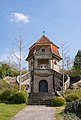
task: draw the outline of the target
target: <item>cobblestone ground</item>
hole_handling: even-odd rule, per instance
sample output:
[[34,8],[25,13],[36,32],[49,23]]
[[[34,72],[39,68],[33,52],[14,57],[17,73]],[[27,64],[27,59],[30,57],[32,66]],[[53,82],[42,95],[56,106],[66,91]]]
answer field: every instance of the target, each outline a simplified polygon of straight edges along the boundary
[[56,120],[55,117],[54,112],[54,108],[50,107],[42,106],[27,106],[26,108],[21,111],[12,118],[12,120]]

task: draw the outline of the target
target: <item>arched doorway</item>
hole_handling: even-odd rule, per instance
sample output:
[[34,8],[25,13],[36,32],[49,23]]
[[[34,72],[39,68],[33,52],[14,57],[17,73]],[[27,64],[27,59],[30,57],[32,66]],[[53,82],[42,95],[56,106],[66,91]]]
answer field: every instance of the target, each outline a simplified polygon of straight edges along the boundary
[[48,82],[45,80],[41,80],[39,83],[39,92],[48,92]]

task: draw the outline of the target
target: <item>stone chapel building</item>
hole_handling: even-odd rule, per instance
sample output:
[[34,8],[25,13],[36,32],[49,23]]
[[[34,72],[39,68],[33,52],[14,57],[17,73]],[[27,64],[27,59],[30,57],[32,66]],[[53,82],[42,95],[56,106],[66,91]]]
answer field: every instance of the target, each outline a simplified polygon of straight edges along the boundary
[[62,75],[59,70],[59,61],[62,59],[59,53],[59,47],[51,41],[44,35],[40,38],[40,39],[29,48],[29,53],[27,58],[25,59],[28,61],[29,65],[30,78],[29,91],[29,103],[31,104],[35,103],[38,104],[42,103],[41,104],[46,102],[50,100],[49,99],[53,97],[57,92],[58,91],[62,91],[62,85],[63,87],[62,79]]

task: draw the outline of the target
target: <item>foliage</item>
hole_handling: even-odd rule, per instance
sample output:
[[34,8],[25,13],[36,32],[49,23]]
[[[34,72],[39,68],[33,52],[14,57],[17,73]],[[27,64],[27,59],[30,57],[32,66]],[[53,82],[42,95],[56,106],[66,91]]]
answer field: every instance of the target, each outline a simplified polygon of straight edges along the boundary
[[51,102],[52,106],[61,106],[65,104],[66,102],[64,98],[63,97],[59,97],[57,96],[53,98]]
[[7,89],[8,90],[6,90],[0,94],[0,101],[3,102],[8,101],[12,94],[12,91],[11,91]]
[[59,107],[55,107],[55,114],[56,120],[63,120],[63,114],[65,107],[65,105]]
[[64,95],[65,97],[69,95],[70,94],[76,94],[80,97],[78,98],[81,98],[81,89],[80,88],[76,89],[73,87],[74,88],[67,89]]
[[[3,80],[0,80],[0,102],[5,102],[9,103],[14,102],[12,103],[17,103],[15,99],[18,99],[21,104],[22,102],[26,101],[25,97],[26,99],[26,90],[25,86],[22,86],[22,91],[23,93],[18,92],[19,88],[18,84],[17,83],[13,84],[9,84],[5,82],[7,81]],[[19,94],[19,95],[18,96],[18,94]],[[14,98],[14,99],[13,100],[13,98]],[[20,101],[20,99],[21,99],[21,100]],[[24,99],[25,99],[25,100],[24,101]]]
[[7,64],[2,64],[0,67],[0,78],[2,79],[7,76],[12,76],[10,77],[17,76],[19,73],[19,71],[15,68],[12,67]]
[[8,104],[0,103],[0,120],[11,120],[14,115],[16,114],[26,106],[26,104]]
[[26,101],[26,97],[24,93],[21,92],[17,92],[13,94],[9,99],[10,103],[19,104],[27,102]]
[[[17,83],[13,84],[9,84],[4,80],[0,80],[0,96],[4,96],[2,97],[1,98],[1,102],[4,102],[8,100],[8,99],[5,98],[9,97],[10,93],[12,95],[18,91],[19,89],[19,85]],[[26,92],[26,90],[25,86],[22,86],[22,91],[25,92]],[[7,95],[4,95],[5,94]]]
[[64,116],[63,120],[80,120],[79,117],[76,116],[76,114],[67,112],[68,113],[64,114]]
[[81,117],[81,99],[79,100],[73,101],[67,104],[64,111],[66,114],[67,112],[76,114],[80,119]]
[[9,89],[9,90],[13,92],[17,92],[19,89],[19,85],[17,83],[13,84],[10,84],[8,83],[4,80],[0,80],[0,94],[5,91]]
[[81,74],[81,70],[73,68],[69,71],[68,75],[69,73],[69,76],[73,77],[80,76]]
[[79,69],[80,71],[81,67],[81,50],[78,50],[77,55],[75,57],[74,66],[77,71]]
[[4,80],[0,80],[0,93],[2,93],[5,89],[10,88],[10,84],[9,84]]
[[79,99],[79,95],[76,93],[71,93],[67,95],[66,94],[65,98],[67,102],[71,102],[76,100]]
[[69,75],[72,76],[77,76],[81,75],[81,50],[78,50],[78,51],[75,57],[73,66],[71,70],[69,71]]

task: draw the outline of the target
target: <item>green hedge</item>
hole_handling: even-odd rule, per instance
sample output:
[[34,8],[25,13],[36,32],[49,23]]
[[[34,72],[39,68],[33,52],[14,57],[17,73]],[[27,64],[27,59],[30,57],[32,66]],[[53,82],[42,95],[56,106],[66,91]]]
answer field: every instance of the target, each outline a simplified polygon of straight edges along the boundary
[[26,101],[26,97],[24,93],[21,92],[17,92],[13,94],[9,99],[10,103],[19,104],[27,102]]
[[52,106],[61,106],[65,104],[66,102],[66,101],[63,97],[59,97],[57,96],[53,98],[51,102]]
[[0,95],[0,101],[3,102],[8,101],[12,94],[13,93],[9,90],[7,90],[3,91]]
[[19,104],[27,102],[26,101],[26,97],[25,93],[19,92],[14,92],[10,90],[7,90],[3,91],[0,95],[0,102],[9,103]]

